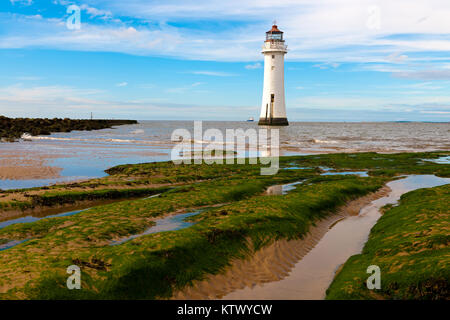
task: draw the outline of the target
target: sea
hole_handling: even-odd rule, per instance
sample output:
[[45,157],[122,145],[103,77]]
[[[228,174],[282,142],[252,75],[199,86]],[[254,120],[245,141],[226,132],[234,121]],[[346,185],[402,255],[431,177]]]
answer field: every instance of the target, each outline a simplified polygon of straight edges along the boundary
[[[58,177],[47,178],[43,176],[23,177],[15,179],[0,179],[0,189],[28,188],[64,182],[77,181],[106,176],[105,169],[118,165],[171,160],[172,150],[178,142],[172,140],[172,135],[176,129],[185,129],[193,135],[194,129],[194,121],[139,121],[139,124],[119,126],[108,129],[89,131],[75,131],[67,133],[55,133],[48,136],[25,137],[18,142],[12,143],[0,143],[0,169],[4,168],[20,170],[27,165],[37,165],[61,168]],[[280,155],[301,155],[343,152],[375,152],[384,153],[450,150],[450,123],[400,122],[291,122],[289,126],[279,128]],[[259,129],[257,122],[209,121],[202,121],[202,132],[211,129],[217,129],[225,135],[227,129]],[[258,155],[258,150],[237,150],[237,156],[251,156]],[[201,141],[194,141],[201,144],[208,144],[214,142],[202,137]]]

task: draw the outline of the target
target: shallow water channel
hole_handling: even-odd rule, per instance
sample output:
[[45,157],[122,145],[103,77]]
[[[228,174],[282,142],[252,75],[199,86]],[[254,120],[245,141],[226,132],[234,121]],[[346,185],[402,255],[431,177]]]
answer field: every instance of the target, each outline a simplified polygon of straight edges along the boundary
[[379,209],[388,204],[396,204],[403,194],[417,189],[434,187],[450,183],[450,178],[442,178],[431,175],[410,175],[398,180],[392,181],[387,184],[392,191],[386,196],[373,201],[361,209],[357,216],[349,216],[335,223],[316,245],[302,259],[298,261],[288,275],[282,280],[262,284],[237,290],[224,296],[222,299],[324,299],[326,290],[332,281],[337,270],[350,256],[360,253],[367,240],[371,229],[381,216]]
[[185,221],[186,218],[197,215],[205,210],[200,209],[195,211],[181,214],[177,214],[171,215],[167,217],[155,220],[155,225],[149,228],[143,232],[138,234],[133,235],[122,238],[122,239],[111,242],[111,245],[118,245],[136,238],[146,235],[160,232],[180,230],[192,226],[194,222]]
[[[50,212],[54,211],[59,212],[54,214],[49,214],[45,211],[40,213],[36,213],[40,216],[29,215],[17,218],[11,218],[4,221],[0,221],[0,229],[2,229],[12,225],[25,223],[29,223],[36,222],[43,219],[48,219],[61,217],[65,217],[75,215],[88,210],[93,207],[107,204],[117,202],[126,201],[131,199],[116,199],[114,200],[103,200],[95,201],[91,202],[92,207],[85,208],[74,210],[64,211],[68,209],[61,208],[57,209],[51,209]],[[0,251],[6,250],[16,246],[31,239],[25,239],[23,240],[12,240],[6,243],[0,244]],[[158,197],[162,194],[155,194],[141,199],[149,199]],[[138,198],[130,198],[133,199],[140,199]]]

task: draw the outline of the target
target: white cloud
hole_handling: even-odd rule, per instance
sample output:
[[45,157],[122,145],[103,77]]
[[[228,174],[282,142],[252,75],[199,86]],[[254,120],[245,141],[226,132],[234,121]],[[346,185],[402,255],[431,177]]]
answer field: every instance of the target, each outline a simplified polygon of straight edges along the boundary
[[349,96],[345,97],[332,95],[328,96],[310,96],[294,99],[288,102],[289,107],[301,106],[301,108],[310,108],[334,110],[340,109],[353,110],[380,110],[405,111],[408,109],[417,110],[421,110],[429,108],[438,109],[450,109],[450,96],[445,96],[433,95],[427,94],[429,95],[411,96],[402,97],[402,103],[392,104],[392,97],[377,96],[373,97],[369,97]]
[[250,64],[245,66],[246,69],[257,69],[262,68],[262,64],[258,62],[259,63]]
[[324,69],[329,69],[330,67],[336,69],[334,68],[338,68],[340,65],[339,63],[333,62],[325,62],[327,63],[316,64],[312,66],[317,68]]
[[388,62],[397,63],[402,63],[407,61],[408,57],[407,55],[403,55],[397,52],[389,55],[386,59]]
[[425,114],[450,114],[450,111],[420,111],[420,113]]
[[[68,32],[62,28],[33,28],[37,25],[21,25],[22,32],[10,32],[0,38],[0,47],[7,48],[34,46],[79,50],[98,50],[147,55],[160,55],[202,60],[253,61],[261,59],[260,46],[276,11],[279,27],[284,31],[289,50],[287,59],[305,61],[366,62],[381,62],[400,63],[413,58],[414,53],[442,52],[443,56],[450,51],[448,36],[450,32],[450,3],[445,0],[379,0],[375,3],[381,8],[381,29],[375,30],[366,27],[370,14],[367,9],[374,4],[373,0],[349,0],[345,1],[329,0],[318,1],[298,0],[250,0],[246,1],[198,0],[175,1],[171,0],[150,2],[137,0],[122,1],[107,1],[91,0],[84,10],[95,17],[128,17],[152,22],[153,28],[144,24],[128,28],[121,22],[93,26],[82,20],[82,30]],[[166,22],[187,22],[201,19],[215,21],[238,21],[231,26],[222,30],[175,27]],[[44,19],[40,24],[48,27],[49,21]]]
[[10,0],[11,4],[14,5],[17,3],[22,5],[29,6],[32,4],[33,4],[33,0]]
[[[219,119],[225,114],[239,114],[235,111],[251,113],[257,109],[253,106],[235,106],[207,105],[171,103],[162,98],[139,100],[116,100],[103,97],[105,92],[94,89],[84,89],[62,86],[45,86],[25,87],[21,85],[0,87],[0,114],[10,116],[47,117],[71,117],[76,118],[89,117],[90,112],[94,112],[96,117],[146,119],[197,119]],[[184,93],[202,85],[202,82],[194,82],[184,87],[179,93]]]
[[118,87],[124,87],[128,85],[128,83],[126,82],[121,82],[115,85]]
[[443,69],[439,70],[427,70],[409,71],[405,71],[393,72],[393,76],[397,78],[409,79],[430,80],[450,80],[450,70],[448,69]]
[[[11,116],[48,117],[88,117],[91,111],[95,113],[97,117],[119,117],[139,119],[167,119],[169,114],[171,119],[223,119],[223,114],[230,115],[230,120],[243,119],[258,112],[258,106],[248,106],[198,105],[186,103],[171,103],[160,98],[140,100],[138,99],[121,101],[105,98],[103,91],[92,89],[84,89],[61,86],[45,86],[25,87],[21,85],[0,87],[0,114]],[[396,114],[408,113],[408,119],[439,119],[450,115],[450,97],[438,96],[433,96],[408,97],[403,104],[392,104],[387,97],[366,98],[360,97],[350,97],[346,98],[331,96],[323,97],[315,96],[289,101],[288,111],[291,119],[307,119],[297,115],[304,112],[312,112],[318,120],[324,120],[323,116],[330,120],[352,120],[355,116],[360,120],[365,120],[370,115],[389,120],[391,115]],[[203,83],[195,82],[178,89],[174,87],[173,93],[185,93],[198,87]],[[361,109],[362,104],[365,108]]]
[[[72,112],[73,110],[86,108],[90,110],[96,110],[106,107],[107,103],[95,97],[103,91],[91,89],[81,89],[64,86],[43,86],[25,87],[18,84],[5,87],[0,87],[0,114],[9,114],[13,111],[22,116],[30,116],[30,113],[39,114],[46,114],[50,116],[57,113],[66,112]],[[78,116],[74,112],[73,116]]]
[[84,4],[80,6],[80,9],[84,10],[92,17],[101,17],[105,19],[107,19],[112,18],[112,14],[110,11],[106,10],[100,10],[94,7],[91,7],[85,4]]

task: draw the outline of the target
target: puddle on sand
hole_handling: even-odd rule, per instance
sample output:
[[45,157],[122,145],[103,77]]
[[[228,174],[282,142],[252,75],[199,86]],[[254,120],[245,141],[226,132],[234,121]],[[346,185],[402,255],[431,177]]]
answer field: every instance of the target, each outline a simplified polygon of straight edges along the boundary
[[196,223],[185,221],[186,218],[197,215],[205,210],[198,210],[196,211],[187,213],[168,216],[168,217],[155,220],[156,224],[145,231],[139,234],[133,235],[111,242],[111,245],[118,245],[131,240],[145,235],[162,232],[169,231],[174,231],[184,229],[190,227]]
[[281,185],[276,185],[268,187],[265,192],[266,195],[284,195],[288,193],[290,191],[295,189],[296,187],[296,185],[301,184],[305,181],[303,180],[301,181],[299,181],[287,184]]
[[152,195],[148,197],[144,198],[145,199],[149,199],[153,198],[158,197],[162,194],[160,193],[158,194]]
[[329,171],[321,174],[322,176],[333,175],[356,175],[362,177],[369,177],[368,172],[366,171],[354,171],[336,172],[331,172]]
[[307,299],[323,299],[327,288],[329,287],[339,266],[346,262],[350,256],[360,253],[367,240],[371,229],[381,216],[379,209],[387,204],[396,204],[402,194],[418,189],[434,187],[450,183],[450,178],[442,178],[431,175],[412,175],[403,179],[392,181],[387,184],[392,190],[389,195],[373,201],[362,209],[358,216],[350,216],[341,220],[333,226],[309,253],[296,263],[288,276],[279,281],[267,283],[234,291],[223,297],[223,299],[284,299],[288,300]]
[[15,240],[2,244],[0,244],[0,251],[6,250],[25,242],[29,240],[30,239],[25,239],[23,240]]
[[436,159],[421,159],[424,161],[433,162],[439,164],[450,164],[450,156],[443,156]]

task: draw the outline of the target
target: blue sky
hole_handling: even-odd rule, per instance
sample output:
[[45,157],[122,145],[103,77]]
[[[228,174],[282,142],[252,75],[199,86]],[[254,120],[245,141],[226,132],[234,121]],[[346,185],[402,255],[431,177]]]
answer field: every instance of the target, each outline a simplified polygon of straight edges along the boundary
[[[0,0],[0,114],[10,116],[87,118],[92,111],[96,117],[111,118],[158,119],[241,120],[258,116],[261,101],[263,74],[261,48],[265,33],[275,18],[284,32],[289,51],[286,57],[285,73],[287,113],[290,121],[450,121],[450,3],[445,0],[369,0],[322,1],[292,0],[203,1],[199,0],[123,1],[89,0],[77,1],[55,0]],[[67,29],[67,7],[75,4],[81,8],[81,30]]]

